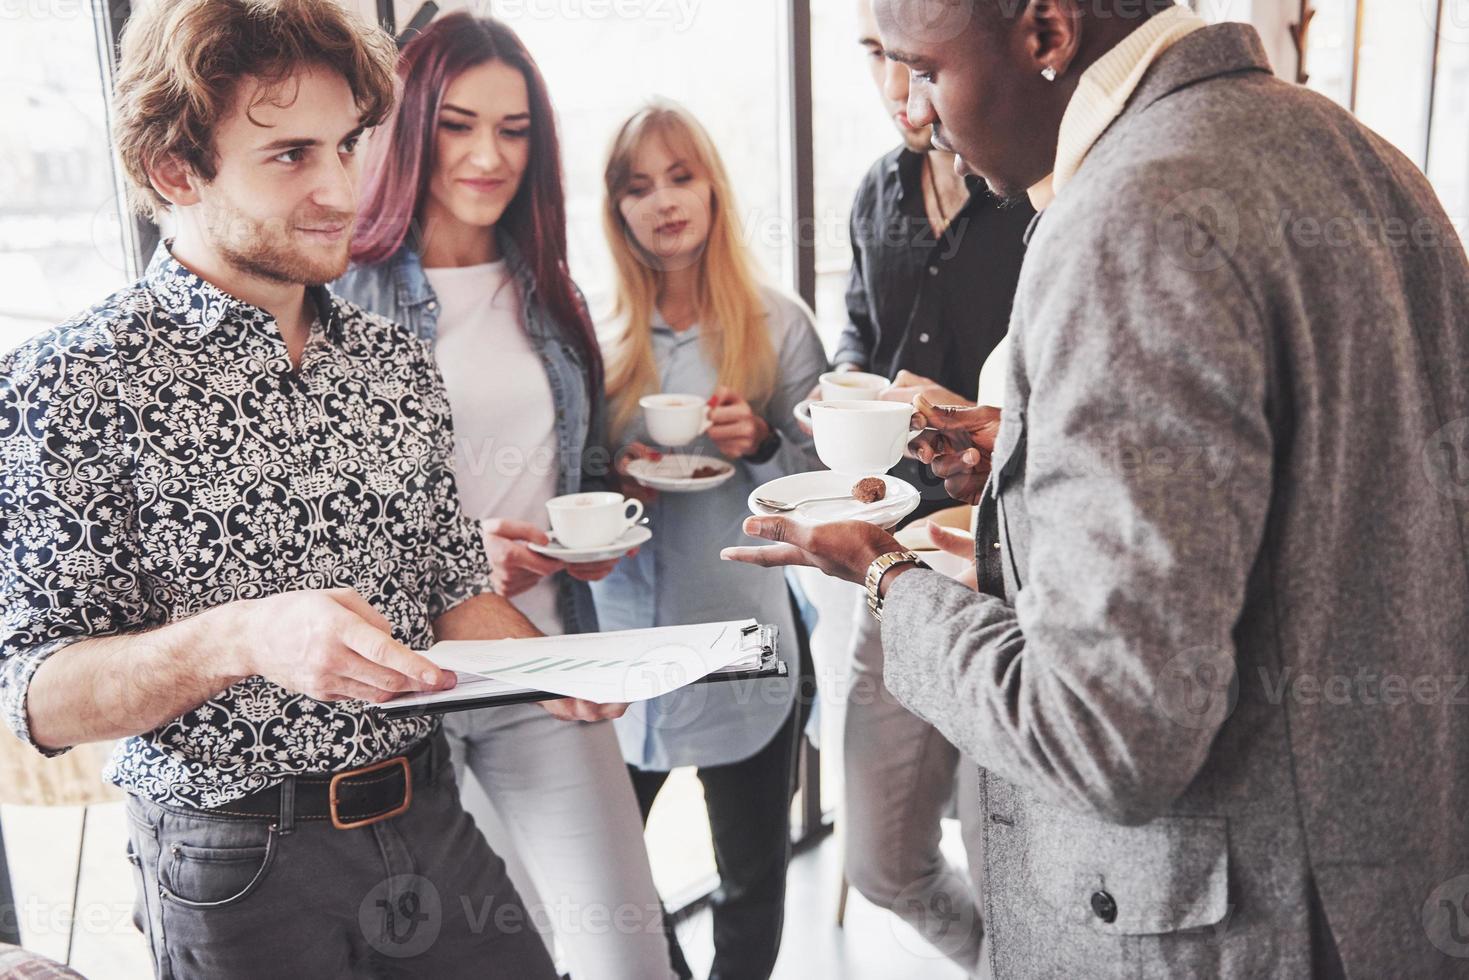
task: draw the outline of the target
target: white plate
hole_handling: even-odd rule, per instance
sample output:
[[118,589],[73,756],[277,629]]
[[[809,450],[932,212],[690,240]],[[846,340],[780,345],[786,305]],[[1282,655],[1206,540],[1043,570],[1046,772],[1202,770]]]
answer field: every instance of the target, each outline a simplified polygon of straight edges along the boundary
[[[627,473],[643,486],[663,492],[680,493],[698,492],[714,488],[728,481],[735,474],[735,467],[729,461],[696,454],[667,454],[657,461],[642,459],[632,461],[628,466]],[[718,467],[723,471],[717,475],[695,479],[689,475],[704,466]]]
[[528,543],[527,547],[532,551],[550,558],[573,564],[607,561],[620,557],[629,551],[644,544],[652,538],[652,531],[646,526],[634,526],[612,543],[594,548],[575,549],[564,547],[557,543],[554,535],[549,535],[551,543],[547,545]]
[[863,504],[851,499],[810,503],[782,515],[756,504],[756,497],[763,497],[782,502],[793,502],[807,498],[849,493],[857,479],[830,471],[816,471],[787,476],[764,484],[752,491],[747,501],[750,511],[758,516],[791,516],[813,524],[823,524],[846,520],[861,520],[886,528],[892,527],[917,508],[920,501],[919,491],[904,481],[889,475],[880,476],[887,486],[887,496],[874,504]]

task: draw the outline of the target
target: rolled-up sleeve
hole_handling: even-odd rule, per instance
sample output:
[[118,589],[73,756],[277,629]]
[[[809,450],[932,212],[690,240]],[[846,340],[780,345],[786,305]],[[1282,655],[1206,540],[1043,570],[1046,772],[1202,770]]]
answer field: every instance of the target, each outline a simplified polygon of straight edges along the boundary
[[[1032,291],[1013,340],[1020,347],[1010,395],[1016,402],[1000,442],[1026,440],[1023,466],[1010,478],[1022,481],[1028,533],[1014,606],[919,570],[899,576],[890,593],[882,630],[887,684],[896,696],[993,773],[1047,800],[1129,824],[1165,811],[1203,765],[1224,716],[1179,719],[1165,696],[1168,671],[1202,651],[1228,682],[1236,671],[1233,631],[1244,607],[1246,584],[1262,540],[1271,487],[1273,442],[1268,415],[1263,317],[1228,255],[1206,264],[1169,252],[1153,221],[1130,216],[1160,214],[1159,201],[1178,195],[1177,175],[1153,173],[1120,190],[1112,221],[1068,224],[1066,253],[1090,258],[1045,275],[1049,288]],[[1185,230],[1203,239],[1208,230],[1192,226]]]
[[17,737],[40,750],[29,732],[28,695],[35,673],[47,658],[74,642],[133,629],[147,621],[146,592],[138,573],[134,513],[121,450],[126,433],[137,421],[119,398],[112,346],[94,327],[59,328],[0,359],[0,592],[0,711]]

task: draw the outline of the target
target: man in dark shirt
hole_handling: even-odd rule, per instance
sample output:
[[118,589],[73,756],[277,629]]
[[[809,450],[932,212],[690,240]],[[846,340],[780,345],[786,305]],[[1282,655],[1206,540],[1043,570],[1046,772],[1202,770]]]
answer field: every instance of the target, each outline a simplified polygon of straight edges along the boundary
[[[894,117],[905,142],[875,162],[857,191],[850,220],[853,259],[846,299],[848,318],[833,359],[838,369],[870,371],[893,379],[897,388],[922,388],[944,400],[935,403],[974,403],[980,367],[1005,334],[1024,251],[1022,238],[1034,214],[1027,202],[1000,202],[981,183],[955,175],[952,154],[928,148],[929,133],[909,129],[901,107]],[[875,66],[882,68],[880,48]],[[891,101],[884,86],[883,101]]]
[[[979,182],[956,174],[953,154],[932,148],[929,128],[914,129],[906,118],[907,73],[888,69],[867,0],[860,0],[861,38],[883,103],[904,142],[874,163],[857,191],[850,220],[853,259],[846,299],[848,319],[834,358],[837,369],[879,373],[895,382],[884,399],[908,401],[921,390],[934,404],[974,404],[979,374],[985,360],[1005,336],[1024,251],[1023,236],[1035,213],[1027,203],[1001,202]],[[953,503],[923,465],[908,460],[894,473],[921,489],[924,500],[912,521]]]
[[[920,391],[934,404],[974,404],[983,362],[1005,336],[1024,251],[1023,237],[1034,213],[1027,204],[1003,204],[979,183],[968,183],[954,171],[954,154],[931,148],[929,127],[911,127],[907,115],[908,70],[886,61],[869,0],[858,0],[860,33],[883,104],[903,137],[903,144],[874,163],[857,192],[850,221],[853,261],[847,296],[848,321],[834,358],[838,369],[877,372],[895,382],[881,397],[910,403]],[[975,894],[962,872],[952,868],[939,851],[940,825],[962,768],[960,754],[938,731],[903,708],[882,684],[883,657],[877,625],[860,600],[856,603],[844,738],[846,868],[849,881],[869,900],[900,915],[934,947],[967,970],[976,968],[983,933]],[[941,483],[915,460],[904,460],[894,473],[920,489],[924,498],[915,520],[952,505]],[[971,815],[962,811],[972,868],[980,862]]]

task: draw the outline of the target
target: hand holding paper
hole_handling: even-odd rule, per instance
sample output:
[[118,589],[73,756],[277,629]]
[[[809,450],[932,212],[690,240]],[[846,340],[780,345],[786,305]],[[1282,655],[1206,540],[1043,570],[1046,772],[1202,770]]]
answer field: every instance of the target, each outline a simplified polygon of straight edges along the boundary
[[[542,691],[607,706],[649,699],[691,684],[714,672],[753,657],[758,666],[761,646],[760,627],[753,619],[720,623],[591,634],[488,641],[447,641],[436,644],[424,655],[440,667],[457,673],[460,684],[452,691],[399,698],[390,703],[395,707],[432,704],[465,698]],[[569,716],[588,721],[576,710]]]

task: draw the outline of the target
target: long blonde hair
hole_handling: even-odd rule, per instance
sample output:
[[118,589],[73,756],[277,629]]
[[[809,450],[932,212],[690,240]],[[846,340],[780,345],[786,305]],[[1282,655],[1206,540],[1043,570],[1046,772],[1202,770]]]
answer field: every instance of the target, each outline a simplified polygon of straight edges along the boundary
[[711,219],[707,243],[698,261],[697,313],[706,352],[717,369],[718,382],[738,392],[759,412],[774,391],[779,367],[767,325],[767,314],[756,267],[740,235],[732,188],[722,161],[706,131],[686,108],[662,99],[648,104],[627,120],[614,138],[605,171],[604,229],[618,276],[611,319],[621,333],[609,339],[607,390],[612,403],[611,431],[620,436],[637,413],[639,397],[659,390],[659,375],[652,345],[652,322],[662,278],[657,259],[642,250],[618,207],[627,192],[638,152],[650,139],[659,139],[692,170],[705,176],[711,185]]

